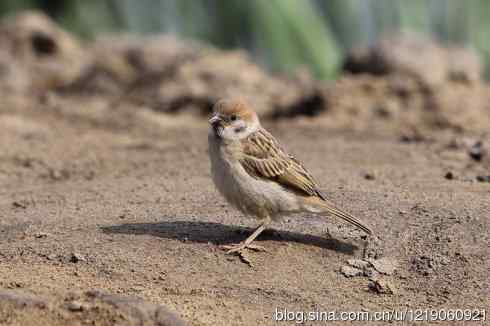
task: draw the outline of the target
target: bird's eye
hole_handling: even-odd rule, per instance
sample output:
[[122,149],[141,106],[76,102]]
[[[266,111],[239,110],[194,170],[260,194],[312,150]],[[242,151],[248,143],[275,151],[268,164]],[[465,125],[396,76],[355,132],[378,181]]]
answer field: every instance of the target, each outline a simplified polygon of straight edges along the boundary
[[236,121],[237,120],[237,116],[235,115],[231,115],[230,118],[231,121]]

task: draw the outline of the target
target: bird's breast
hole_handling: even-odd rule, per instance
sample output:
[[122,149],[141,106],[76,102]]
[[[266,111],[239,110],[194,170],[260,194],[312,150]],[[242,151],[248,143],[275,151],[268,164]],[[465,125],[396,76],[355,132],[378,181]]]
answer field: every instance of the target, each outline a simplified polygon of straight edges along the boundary
[[211,164],[211,172],[213,180],[217,188],[227,201],[243,212],[260,218],[275,217],[280,214],[294,211],[298,209],[298,205],[296,197],[291,192],[287,191],[274,181],[265,180],[253,177],[241,166],[240,159],[242,154],[240,144],[226,144],[215,138],[209,138],[209,152]]

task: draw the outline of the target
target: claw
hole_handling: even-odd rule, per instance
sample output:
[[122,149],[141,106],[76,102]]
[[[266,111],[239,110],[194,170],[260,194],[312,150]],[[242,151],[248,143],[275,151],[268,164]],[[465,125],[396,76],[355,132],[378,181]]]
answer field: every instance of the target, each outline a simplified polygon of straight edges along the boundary
[[265,247],[253,244],[247,244],[244,242],[241,243],[229,245],[222,245],[221,248],[225,250],[227,250],[226,254],[241,253],[243,250],[248,249],[253,250],[259,252],[267,252],[267,251]]

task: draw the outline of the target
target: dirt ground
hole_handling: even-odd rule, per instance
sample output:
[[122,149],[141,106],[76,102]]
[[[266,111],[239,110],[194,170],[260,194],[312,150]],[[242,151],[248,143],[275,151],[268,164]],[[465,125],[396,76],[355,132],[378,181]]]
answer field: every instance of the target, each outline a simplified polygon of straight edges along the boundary
[[[397,53],[407,54],[410,48],[386,54],[386,75],[369,75],[370,57],[351,63],[351,72],[330,83],[315,81],[307,73],[285,78],[266,73],[241,52],[225,52],[183,43],[166,37],[136,40],[111,39],[84,46],[40,14],[29,14],[0,23],[0,325],[183,325],[183,320],[189,325],[272,325],[278,312],[373,312],[437,309],[469,309],[475,321],[459,324],[484,325],[482,308],[490,314],[490,232],[490,124],[489,89],[472,57],[455,74],[453,61],[437,66],[436,75],[409,55],[396,60]],[[225,254],[219,245],[242,241],[257,223],[231,208],[217,193],[210,178],[206,118],[213,103],[222,96],[243,96],[253,101],[268,128],[311,171],[327,196],[337,205],[368,223],[376,232],[372,238],[331,217],[292,216],[258,238],[268,252],[250,252],[242,257]],[[449,55],[437,47],[431,63]],[[297,317],[282,324],[296,324],[302,316]],[[304,321],[303,325],[315,325],[327,322]],[[328,321],[333,325],[347,325],[346,321]],[[375,58],[384,58],[382,46]],[[380,325],[386,322],[372,321],[368,325]]]
[[[85,293],[91,290],[138,297],[173,310],[191,325],[271,325],[275,308],[293,311],[377,311],[408,308],[463,309],[489,308],[489,240],[490,184],[474,179],[487,168],[453,145],[454,135],[441,135],[438,139],[424,142],[403,142],[393,136],[367,132],[361,133],[329,130],[313,122],[282,122],[267,125],[273,132],[297,157],[301,158],[316,177],[327,195],[340,206],[368,222],[379,238],[368,240],[359,232],[332,218],[291,217],[258,240],[269,252],[249,254],[250,266],[236,256],[227,256],[218,245],[242,240],[255,222],[230,208],[217,193],[210,178],[206,139],[207,127],[204,120],[173,117],[142,110],[128,113],[134,125],[123,128],[116,120],[61,114],[56,105],[17,106],[1,115],[0,155],[0,288],[34,293],[47,303],[41,307],[24,303],[22,309],[0,299],[0,323],[7,325],[38,325],[89,324],[98,325],[125,324],[129,317],[109,306],[88,302]],[[395,263],[397,269],[390,275],[377,274],[377,288],[368,276],[346,277],[340,271],[349,259],[362,259],[368,256],[377,259],[383,257]],[[83,305],[74,312],[66,307],[74,301]],[[114,117],[126,116],[116,109],[111,111]]]

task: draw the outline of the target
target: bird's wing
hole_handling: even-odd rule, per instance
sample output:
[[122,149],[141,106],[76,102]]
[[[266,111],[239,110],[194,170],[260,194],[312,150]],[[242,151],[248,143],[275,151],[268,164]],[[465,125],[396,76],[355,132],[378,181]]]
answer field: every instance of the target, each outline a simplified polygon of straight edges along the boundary
[[264,129],[260,129],[242,141],[244,155],[240,160],[241,165],[252,177],[274,181],[292,191],[305,196],[314,196],[325,200],[324,196],[320,191],[315,181],[302,164],[282,148],[275,138]]
[[265,130],[261,129],[243,140],[242,139],[243,152],[243,156],[239,161],[248,174],[256,178],[268,180],[276,182],[285,188],[307,198],[304,199],[316,206],[320,206],[323,211],[334,215],[354,225],[363,230],[368,234],[372,234],[372,230],[366,225],[355,217],[339,209],[325,198],[319,189],[315,181],[301,163],[292,156],[286,153],[276,140]]

